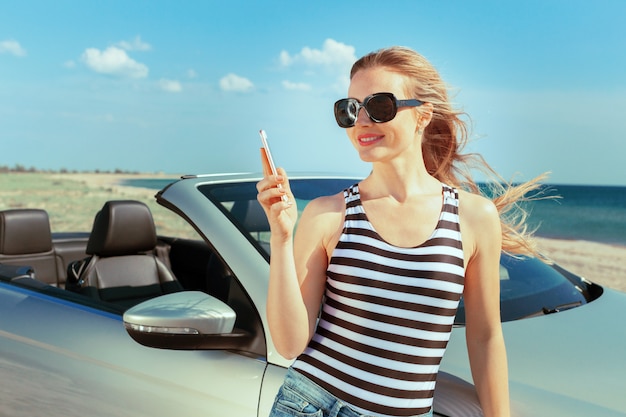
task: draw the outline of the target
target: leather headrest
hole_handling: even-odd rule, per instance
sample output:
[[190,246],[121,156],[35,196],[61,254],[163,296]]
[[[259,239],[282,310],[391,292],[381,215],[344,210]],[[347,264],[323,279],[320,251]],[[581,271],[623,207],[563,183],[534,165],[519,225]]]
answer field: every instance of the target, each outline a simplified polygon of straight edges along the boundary
[[153,250],[157,242],[156,231],[152,215],[148,207],[142,202],[131,200],[108,201],[97,214],[95,218],[92,231],[88,241],[86,253],[90,255],[97,255],[102,257],[126,255],[132,255],[147,251]]
[[12,209],[10,210],[0,211],[0,254],[7,255],[21,255],[48,252],[52,250],[52,241],[50,224],[48,215],[45,210],[37,209]]

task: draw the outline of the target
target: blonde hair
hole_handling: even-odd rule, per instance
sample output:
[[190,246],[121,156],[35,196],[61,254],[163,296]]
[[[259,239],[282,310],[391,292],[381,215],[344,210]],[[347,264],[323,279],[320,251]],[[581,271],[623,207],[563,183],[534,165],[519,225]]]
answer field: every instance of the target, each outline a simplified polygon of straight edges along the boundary
[[537,191],[546,175],[542,175],[530,181],[514,186],[501,178],[479,154],[462,153],[469,136],[467,124],[462,118],[468,117],[465,113],[452,107],[448,95],[448,86],[441,78],[438,72],[426,58],[413,50],[405,47],[390,47],[367,54],[355,62],[351,70],[350,78],[363,69],[382,67],[406,77],[406,92],[410,98],[415,98],[432,104],[432,120],[424,130],[422,144],[424,163],[429,174],[445,183],[474,193],[483,194],[479,186],[473,178],[471,171],[477,169],[483,172],[489,179],[489,196],[496,206],[500,215],[502,227],[502,247],[505,252],[515,255],[527,255],[541,257],[526,223],[527,213],[520,206],[521,202],[534,199],[530,194]]

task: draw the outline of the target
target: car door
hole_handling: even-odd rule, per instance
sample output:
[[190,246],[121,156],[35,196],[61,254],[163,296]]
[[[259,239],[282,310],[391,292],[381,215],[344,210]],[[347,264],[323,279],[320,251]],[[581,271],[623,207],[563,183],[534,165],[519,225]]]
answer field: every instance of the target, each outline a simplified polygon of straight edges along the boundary
[[259,397],[266,364],[265,359],[226,351],[185,351],[148,348],[133,341],[125,331],[121,315],[81,304],[58,296],[66,291],[55,289],[41,291],[12,283],[0,283],[0,416],[151,416],[257,416]]

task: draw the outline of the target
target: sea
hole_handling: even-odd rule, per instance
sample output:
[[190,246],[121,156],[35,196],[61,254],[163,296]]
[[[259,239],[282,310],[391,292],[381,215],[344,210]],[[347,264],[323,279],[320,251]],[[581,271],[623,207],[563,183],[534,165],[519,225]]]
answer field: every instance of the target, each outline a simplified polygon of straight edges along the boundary
[[525,207],[529,214],[528,224],[532,227],[537,227],[536,234],[543,237],[573,240],[584,240],[626,246],[626,187],[620,186],[558,185],[545,185],[543,191],[545,196],[558,196],[558,198],[550,198],[526,203]]
[[[571,240],[584,240],[615,245],[626,246],[626,187],[620,186],[566,185],[551,184],[542,186],[540,196],[545,198],[523,203],[523,208],[529,213],[528,224],[531,229],[536,229],[535,235],[542,237]],[[176,179],[128,179],[124,185],[154,189],[161,189]]]

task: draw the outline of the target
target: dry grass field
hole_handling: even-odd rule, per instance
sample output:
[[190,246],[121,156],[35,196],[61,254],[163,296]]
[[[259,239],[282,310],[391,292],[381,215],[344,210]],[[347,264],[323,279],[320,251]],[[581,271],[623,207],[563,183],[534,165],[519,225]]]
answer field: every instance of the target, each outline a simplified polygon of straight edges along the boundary
[[[58,232],[90,231],[95,215],[108,200],[116,200],[131,199],[145,202],[152,211],[158,233],[165,235],[176,235],[188,237],[197,236],[196,232],[180,217],[157,204],[154,197],[157,190],[146,189],[119,185],[123,180],[130,178],[142,178],[141,174],[134,175],[120,174],[89,174],[1,173],[0,178],[0,210],[15,208],[44,208],[49,214],[52,230]],[[156,174],[145,174],[144,177],[157,178]]]

